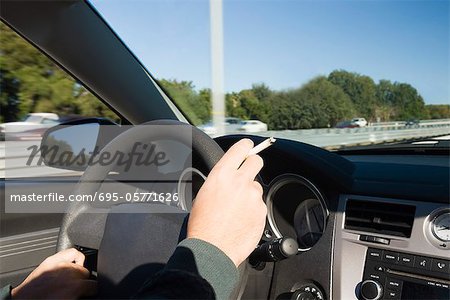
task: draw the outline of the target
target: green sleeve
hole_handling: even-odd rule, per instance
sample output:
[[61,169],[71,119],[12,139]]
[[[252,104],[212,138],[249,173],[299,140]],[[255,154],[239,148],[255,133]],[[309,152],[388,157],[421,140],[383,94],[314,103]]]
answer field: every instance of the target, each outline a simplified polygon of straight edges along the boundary
[[1,295],[0,299],[3,300],[7,300],[11,299],[11,294],[12,286],[10,285],[8,285],[2,288],[0,294],[1,292]]
[[239,274],[237,268],[227,255],[215,246],[199,239],[186,239],[179,243],[173,254],[164,268],[147,281],[135,298],[144,299],[229,299],[239,279]]
[[[239,273],[236,267],[229,257],[225,253],[215,246],[209,243],[199,239],[186,239],[180,242],[176,250],[166,266],[166,269],[186,269],[186,263],[192,259],[195,263],[198,274],[208,282],[212,287],[216,295],[217,299],[229,299],[230,295],[239,279]],[[191,259],[186,259],[187,257],[191,256]],[[183,249],[189,249],[187,251]]]

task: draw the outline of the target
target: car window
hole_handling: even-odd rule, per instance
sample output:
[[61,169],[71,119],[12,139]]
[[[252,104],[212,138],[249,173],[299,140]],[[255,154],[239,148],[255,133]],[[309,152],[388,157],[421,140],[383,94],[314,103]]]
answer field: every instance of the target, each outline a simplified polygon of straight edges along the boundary
[[44,118],[41,123],[44,124],[58,124],[60,123],[56,120]]
[[42,119],[42,117],[41,116],[33,115],[28,114],[24,119],[23,117],[23,121],[26,122],[40,123]]
[[0,163],[0,177],[6,178],[52,176],[76,173],[42,166],[27,166],[26,162],[31,153],[29,149],[35,145],[39,146],[42,135],[47,129],[69,119],[82,119],[88,117],[100,117],[107,118],[115,122],[120,122],[120,118],[109,108],[39,51],[3,23],[0,23],[0,69],[1,73],[0,116]]
[[[330,149],[356,145],[425,138],[431,136],[448,135],[450,126],[449,55],[449,2],[433,0],[387,1],[218,1],[223,3],[221,9],[211,14],[213,1],[140,1],[136,2],[91,0],[92,4],[156,78],[158,82],[193,124],[213,136],[244,130],[251,130],[261,135],[293,139]],[[220,133],[210,121],[218,115],[246,120],[258,120],[268,126],[250,129],[228,126]],[[223,99],[225,110],[213,111],[213,99]],[[416,128],[406,127],[409,119],[421,120]],[[218,77],[223,86],[223,91],[212,86]],[[304,134],[312,130],[316,134]]]

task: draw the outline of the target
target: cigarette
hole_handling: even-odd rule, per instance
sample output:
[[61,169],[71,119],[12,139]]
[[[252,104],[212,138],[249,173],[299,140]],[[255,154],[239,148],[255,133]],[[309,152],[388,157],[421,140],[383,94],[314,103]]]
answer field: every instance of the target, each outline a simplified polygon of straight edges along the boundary
[[250,150],[247,156],[248,157],[252,155],[255,155],[272,145],[277,140],[273,137],[270,137],[254,147]]

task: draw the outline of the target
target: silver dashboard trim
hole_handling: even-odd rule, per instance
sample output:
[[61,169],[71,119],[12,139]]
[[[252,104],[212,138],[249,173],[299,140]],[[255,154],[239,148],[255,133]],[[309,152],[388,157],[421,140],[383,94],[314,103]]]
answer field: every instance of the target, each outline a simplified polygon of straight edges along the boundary
[[[447,206],[443,203],[433,203],[387,198],[383,198],[354,195],[341,195],[339,198],[338,210],[336,214],[333,255],[332,259],[333,263],[332,276],[332,299],[357,299],[356,290],[357,285],[362,281],[366,252],[368,247],[372,247],[402,252],[439,258],[448,259],[449,252],[447,250],[439,249],[426,238],[424,230],[426,221],[429,215],[434,211]],[[407,204],[416,206],[415,218],[410,239],[406,238],[380,234],[375,234],[374,235],[387,238],[391,240],[390,245],[375,244],[358,240],[360,234],[373,234],[365,232],[344,229],[345,213],[345,207],[348,199],[392,203]]]
[[439,247],[439,245],[445,245],[446,249],[450,250],[450,241],[444,241],[437,237],[432,228],[436,220],[436,219],[445,214],[449,214],[450,212],[450,207],[446,206],[448,207],[443,207],[436,210],[431,213],[427,218],[424,223],[424,229],[425,235],[429,242],[436,246],[434,247]]

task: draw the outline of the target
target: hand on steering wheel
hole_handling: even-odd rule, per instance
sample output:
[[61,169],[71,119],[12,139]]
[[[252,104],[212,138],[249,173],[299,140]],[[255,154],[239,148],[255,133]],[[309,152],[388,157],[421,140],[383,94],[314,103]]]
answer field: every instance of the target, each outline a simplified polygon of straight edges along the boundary
[[238,266],[246,259],[255,248],[260,240],[264,229],[267,209],[262,199],[263,191],[261,184],[254,180],[263,165],[263,159],[257,155],[252,155],[246,158],[254,143],[248,139],[242,139],[230,148],[212,170],[198,193],[191,212],[188,224],[187,237],[201,239],[214,245],[220,249]]

